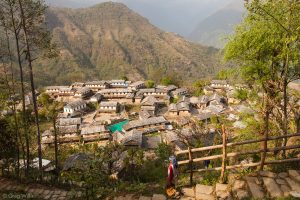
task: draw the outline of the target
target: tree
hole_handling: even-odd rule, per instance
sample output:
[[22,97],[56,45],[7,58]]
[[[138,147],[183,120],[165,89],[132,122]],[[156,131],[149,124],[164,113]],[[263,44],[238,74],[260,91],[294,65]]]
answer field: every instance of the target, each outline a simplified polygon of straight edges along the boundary
[[206,85],[208,85],[208,82],[205,80],[199,80],[193,83],[193,92],[195,96],[199,96],[203,95],[203,90]]
[[[19,68],[21,87],[22,109],[22,121],[23,131],[25,135],[26,145],[26,175],[28,175],[29,166],[30,164],[29,160],[30,150],[29,146],[28,125],[26,113],[25,98],[24,74],[23,69],[22,47],[21,40],[22,35],[21,28],[21,20],[19,16],[19,10],[18,5],[16,1],[8,0],[3,0],[5,1],[1,1],[0,8],[0,17],[1,25],[4,29],[8,36],[8,32],[13,34],[13,38],[15,43],[15,50],[17,61]],[[12,54],[13,53],[9,52],[9,56],[12,63],[13,61]],[[6,37],[8,44],[10,40],[10,38],[9,37]],[[8,45],[9,50],[10,52],[10,45]]]
[[61,111],[63,107],[63,102],[61,102],[53,101],[50,96],[46,93],[42,93],[39,98],[38,101],[39,104],[43,106],[43,107],[40,112],[40,114],[43,114],[46,118],[52,122],[52,124],[54,131],[54,140],[55,158],[55,164],[57,175],[58,173],[58,149],[57,130],[56,125],[57,117],[59,113],[59,111]]
[[[19,7],[20,13],[21,25],[23,33],[24,38],[25,50],[25,58],[26,58],[29,70],[29,75],[30,81],[31,91],[33,102],[33,108],[34,112],[37,135],[38,152],[39,162],[40,178],[42,181],[42,159],[41,136],[40,131],[38,110],[36,97],[36,93],[34,81],[33,66],[33,61],[37,59],[38,56],[42,56],[39,52],[37,55],[37,51],[46,51],[48,54],[53,49],[51,45],[51,38],[48,31],[45,26],[45,20],[44,16],[46,7],[43,1],[37,0],[38,1],[32,0],[18,0]],[[37,57],[33,57],[36,55]]]
[[248,94],[247,90],[241,89],[240,89],[236,90],[236,92],[234,93],[234,97],[242,101],[243,101],[247,100],[248,96]]
[[[231,37],[229,42],[225,48],[225,59],[236,61],[240,64],[244,79],[250,85],[261,88],[264,93],[261,110],[264,116],[265,127],[264,130],[264,137],[267,138],[269,131],[269,124],[270,118],[274,115],[282,115],[282,117],[276,117],[281,128],[283,136],[287,134],[288,130],[287,102],[288,98],[287,89],[287,83],[298,77],[300,72],[299,67],[299,35],[297,30],[300,23],[299,18],[300,5],[296,1],[274,0],[261,1],[256,0],[247,3],[248,14],[240,25],[236,29],[235,34]],[[266,154],[262,153],[262,166]],[[265,150],[267,146],[266,141],[263,144]],[[286,138],[282,144],[286,146]],[[283,105],[281,105],[281,99],[283,99]]]
[[151,80],[147,80],[145,83],[146,87],[149,88],[153,88],[155,86],[155,82]]

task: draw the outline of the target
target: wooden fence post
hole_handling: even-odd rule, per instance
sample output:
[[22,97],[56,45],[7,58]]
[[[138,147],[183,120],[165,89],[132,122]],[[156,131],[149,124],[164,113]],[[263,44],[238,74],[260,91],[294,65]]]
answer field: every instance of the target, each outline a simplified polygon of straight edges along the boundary
[[194,185],[193,184],[193,161],[191,149],[192,148],[188,147],[189,153],[189,161],[190,175],[190,186]]
[[223,144],[222,153],[223,153],[222,156],[222,167],[220,180],[222,184],[223,183],[225,182],[225,177],[226,163],[227,151],[226,153],[227,142],[227,138],[225,128],[223,124],[222,126],[222,136],[223,142],[222,146]]

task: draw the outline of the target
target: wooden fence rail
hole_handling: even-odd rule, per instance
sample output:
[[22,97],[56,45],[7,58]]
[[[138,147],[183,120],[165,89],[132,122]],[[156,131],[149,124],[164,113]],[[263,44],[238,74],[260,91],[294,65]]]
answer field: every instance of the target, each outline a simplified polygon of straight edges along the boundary
[[[224,180],[225,169],[233,169],[247,167],[254,167],[264,165],[269,165],[283,163],[300,161],[300,158],[286,159],[280,160],[266,161],[262,161],[255,163],[243,164],[228,166],[226,166],[226,162],[227,158],[232,157],[237,157],[243,155],[247,155],[261,153],[266,152],[266,153],[282,151],[300,148],[300,144],[298,145],[287,146],[271,148],[252,150],[254,151],[238,152],[233,152],[227,153],[227,148],[230,147],[256,143],[268,141],[277,140],[285,138],[289,138],[293,137],[300,136],[300,133],[295,134],[291,134],[284,136],[276,136],[265,138],[253,140],[249,140],[240,142],[232,143],[227,143],[227,135],[224,127],[222,127],[222,140],[223,138],[222,144],[218,145],[211,146],[191,149],[180,151],[175,152],[176,156],[181,155],[188,154],[189,159],[187,160],[178,161],[178,166],[189,164],[190,184],[192,184],[193,180],[193,172],[200,172],[221,170],[221,176],[220,178],[222,183]],[[222,159],[222,166],[213,168],[193,170],[193,163],[202,162],[208,160],[214,160],[217,159]],[[193,153],[213,150],[216,149],[222,149],[222,154],[197,158],[193,158]]]

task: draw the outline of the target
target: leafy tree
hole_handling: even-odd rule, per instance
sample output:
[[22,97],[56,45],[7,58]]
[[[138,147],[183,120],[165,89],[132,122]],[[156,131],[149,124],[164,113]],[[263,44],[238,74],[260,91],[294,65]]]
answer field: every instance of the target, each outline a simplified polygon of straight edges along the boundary
[[208,83],[206,80],[199,80],[193,83],[193,92],[195,96],[200,96],[204,94],[203,90],[204,88]]
[[160,162],[164,162],[165,160],[169,160],[168,159],[172,154],[172,150],[170,146],[165,143],[160,143],[156,149],[155,148],[155,153],[158,158],[159,158]]
[[248,94],[247,90],[239,89],[235,91],[234,96],[236,98],[242,101],[243,101],[247,100],[248,96]]
[[145,83],[145,86],[148,88],[153,88],[155,86],[155,82],[151,80],[147,80]]
[[144,158],[144,151],[138,148],[131,148],[127,150],[127,154],[128,153],[125,159],[124,159],[126,175],[128,176],[125,178],[132,182],[133,181],[137,180],[139,176],[139,173],[144,162],[143,158]]
[[[271,114],[277,115],[278,114],[284,116],[281,118],[277,117],[278,123],[282,130],[282,134],[286,135],[288,131],[287,98],[288,100],[287,88],[287,84],[295,78],[299,77],[299,36],[298,28],[300,23],[299,13],[300,9],[300,5],[296,1],[274,0],[270,0],[264,1],[257,0],[251,1],[247,4],[248,13],[244,20],[236,29],[235,34],[231,37],[229,42],[225,48],[225,59],[236,61],[241,65],[241,70],[245,80],[253,87],[260,87],[264,93],[261,106],[264,117],[264,123],[265,127],[263,132],[264,137],[268,137],[270,129],[269,123]],[[265,151],[262,155],[262,167],[266,155]],[[267,141],[263,146],[267,149]],[[283,106],[281,106],[281,99],[283,99]],[[283,144],[286,145],[286,138]]]

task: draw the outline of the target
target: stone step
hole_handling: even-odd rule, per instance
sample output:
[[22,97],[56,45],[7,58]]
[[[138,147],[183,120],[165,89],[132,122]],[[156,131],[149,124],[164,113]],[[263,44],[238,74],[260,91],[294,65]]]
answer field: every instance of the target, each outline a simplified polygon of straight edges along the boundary
[[294,170],[288,170],[288,174],[290,178],[299,183],[300,183],[300,175],[298,171]]
[[195,189],[193,188],[182,188],[181,193],[182,191],[183,196],[190,197],[195,197]]
[[215,188],[217,198],[220,199],[226,199],[230,197],[230,191],[228,190],[228,186],[227,184],[223,184],[217,183],[216,186],[216,190]]
[[265,177],[263,177],[263,182],[266,189],[270,196],[270,197],[274,198],[281,197],[283,196],[283,192],[281,191],[280,187],[273,178]]
[[286,177],[285,179],[288,184],[290,187],[292,191],[300,192],[300,183],[299,183],[295,181],[289,177]]
[[246,177],[245,179],[247,183],[248,187],[252,197],[255,198],[259,199],[263,199],[265,197],[265,193],[262,187],[260,186],[262,185],[258,185],[259,181],[257,177]]
[[209,186],[205,185],[197,184],[195,188],[195,196],[197,200],[213,200],[216,198],[213,195],[214,188],[212,187],[214,186]]

